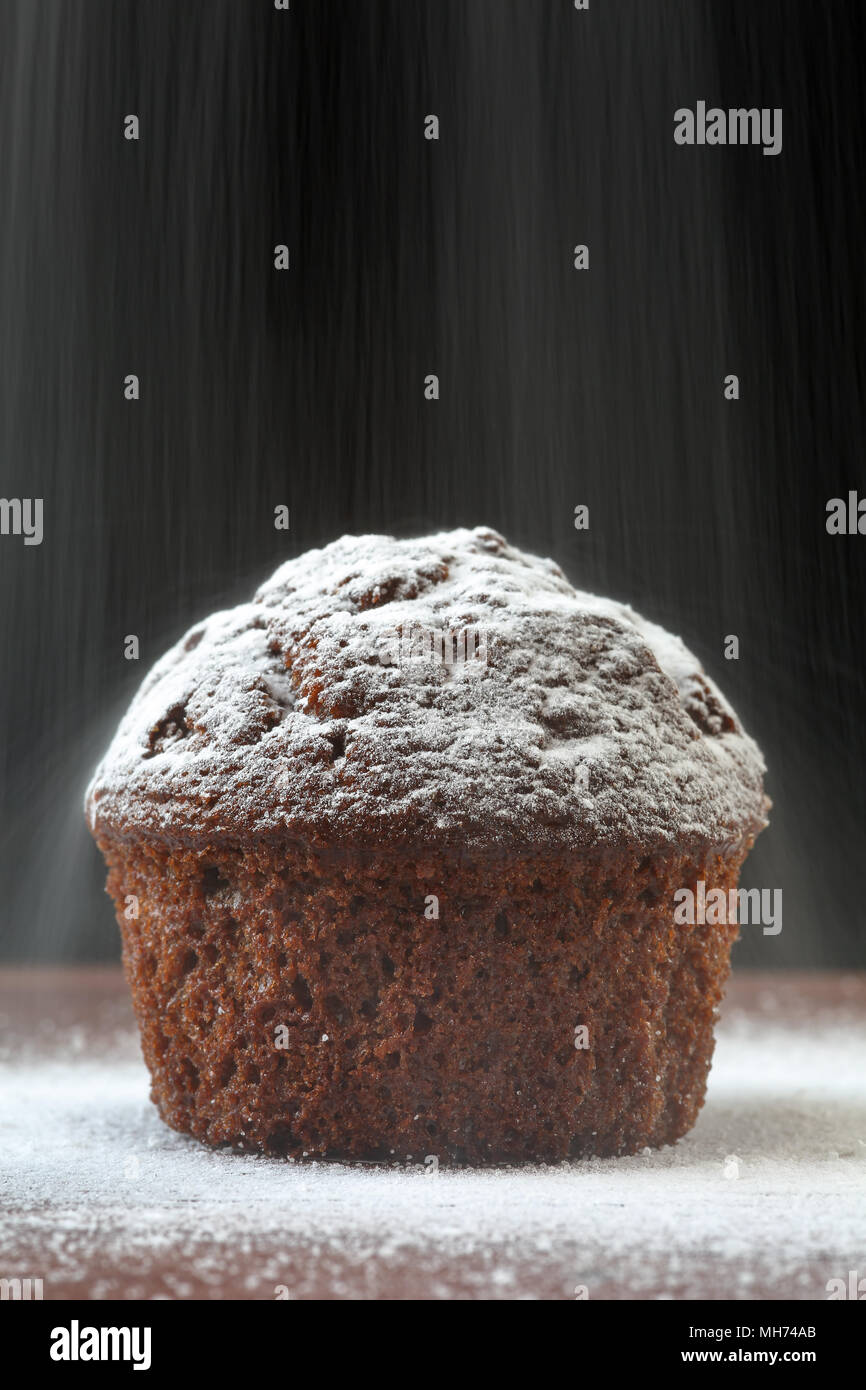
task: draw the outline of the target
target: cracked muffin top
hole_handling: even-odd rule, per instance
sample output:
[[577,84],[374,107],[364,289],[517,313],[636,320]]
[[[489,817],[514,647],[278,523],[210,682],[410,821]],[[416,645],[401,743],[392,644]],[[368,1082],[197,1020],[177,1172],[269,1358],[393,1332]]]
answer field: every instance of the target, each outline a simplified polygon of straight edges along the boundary
[[523,553],[487,527],[403,540],[377,535],[347,536],[282,565],[249,602],[198,623],[157,663],[141,685],[87,791],[87,815],[95,835],[195,845],[286,838],[315,845],[452,844],[662,847],[691,840],[733,846],[766,824],[762,756],[721,694],[682,642],[625,606],[574,589],[554,562]]

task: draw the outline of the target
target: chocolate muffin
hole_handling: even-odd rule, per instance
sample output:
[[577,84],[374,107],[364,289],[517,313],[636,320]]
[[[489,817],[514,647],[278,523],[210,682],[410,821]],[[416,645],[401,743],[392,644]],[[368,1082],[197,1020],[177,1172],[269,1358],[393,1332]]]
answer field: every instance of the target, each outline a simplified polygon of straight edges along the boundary
[[481,1163],[624,1153],[673,1141],[692,1125],[703,1100],[713,1046],[713,1026],[738,926],[677,923],[673,895],[682,887],[731,888],[766,814],[761,754],[685,645],[625,606],[576,591],[555,563],[522,553],[488,528],[406,540],[380,536],[346,537],[287,563],[245,604],[196,625],[147,675],[87,791],[87,818],[105,858],[154,1100],[167,1124],[202,1141],[276,1154]]

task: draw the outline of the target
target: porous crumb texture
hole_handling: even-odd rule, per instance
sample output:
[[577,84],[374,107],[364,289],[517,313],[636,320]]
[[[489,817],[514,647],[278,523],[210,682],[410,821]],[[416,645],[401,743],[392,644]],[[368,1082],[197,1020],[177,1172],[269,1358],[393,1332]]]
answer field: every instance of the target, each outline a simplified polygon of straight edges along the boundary
[[[673,890],[704,880],[709,887],[733,888],[751,839],[723,852],[702,845],[648,854],[612,848],[583,858],[536,849],[517,856],[432,850],[420,857],[389,849],[349,853],[279,843],[200,850],[105,836],[100,838],[124,941],[124,957],[155,1101],[166,1123],[211,1145],[229,1144],[279,1155],[422,1159],[426,1156],[471,1163],[629,1153],[678,1139],[692,1125],[703,1100],[713,1046],[713,1026],[737,926],[674,925]],[[575,1028],[587,1028],[587,1048],[575,1048]]]

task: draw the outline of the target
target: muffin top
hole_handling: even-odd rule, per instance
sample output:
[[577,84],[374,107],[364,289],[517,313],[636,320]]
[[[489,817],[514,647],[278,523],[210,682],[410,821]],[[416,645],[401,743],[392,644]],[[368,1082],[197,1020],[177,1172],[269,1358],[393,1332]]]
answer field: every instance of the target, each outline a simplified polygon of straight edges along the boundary
[[523,553],[490,529],[477,526],[408,541],[380,535],[348,536],[282,565],[249,602],[195,625],[149,672],[87,789],[87,816],[95,835],[198,845],[286,837],[315,845],[444,844],[503,846],[558,844],[580,847],[632,844],[650,849],[687,841],[733,846],[766,824],[762,756],[721,694],[683,643],[626,606],[576,590],[555,563]]

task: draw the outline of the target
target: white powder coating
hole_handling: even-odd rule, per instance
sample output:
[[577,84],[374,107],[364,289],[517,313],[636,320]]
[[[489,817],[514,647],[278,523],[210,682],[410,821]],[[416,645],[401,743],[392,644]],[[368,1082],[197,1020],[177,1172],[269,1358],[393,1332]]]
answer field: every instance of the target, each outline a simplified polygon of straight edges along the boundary
[[[444,838],[504,844],[547,843],[587,846],[627,842],[652,848],[689,839],[733,846],[766,823],[762,757],[723,697],[682,642],[622,605],[575,590],[554,562],[522,553],[486,527],[409,540],[380,536],[346,537],[282,565],[250,603],[219,613],[194,628],[149,672],[88,789],[88,816],[96,833],[118,829],[202,843],[249,833],[297,835],[324,842],[405,842]],[[393,660],[399,634],[463,634],[473,629],[481,644],[474,660]]]
[[787,1018],[768,1006],[762,1018],[730,1013],[722,1026],[706,1105],[693,1132],[674,1146],[626,1158],[485,1171],[434,1169],[426,1154],[401,1167],[290,1162],[205,1148],[165,1128],[147,1098],[148,1081],[133,1031],[92,1039],[84,1028],[57,1032],[50,1018],[24,1051],[0,1052],[0,1244],[4,1276],[43,1276],[46,1299],[65,1292],[87,1298],[181,1297],[272,1298],[280,1285],[293,1297],[570,1298],[584,1285],[590,1298],[826,1299],[829,1279],[866,1278],[866,1027],[862,1008],[797,1017],[797,984],[786,985]]

